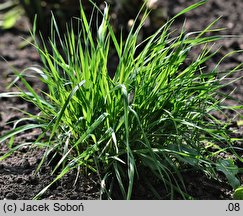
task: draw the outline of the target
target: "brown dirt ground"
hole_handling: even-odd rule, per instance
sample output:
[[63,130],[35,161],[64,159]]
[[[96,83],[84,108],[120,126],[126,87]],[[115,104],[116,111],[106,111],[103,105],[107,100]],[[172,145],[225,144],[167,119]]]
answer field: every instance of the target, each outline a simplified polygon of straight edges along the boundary
[[[41,159],[44,151],[36,148],[24,147],[5,160],[0,162],[0,199],[31,199],[54,178],[50,176],[51,168],[48,164],[44,165],[39,174],[34,176],[33,174]],[[213,58],[209,63],[208,68],[213,67],[224,54],[233,50],[243,49],[243,12],[243,0],[237,0],[231,1],[225,0],[210,0],[207,4],[185,15],[186,21],[186,28],[190,31],[200,30],[216,18],[223,16],[216,26],[228,28],[222,34],[238,35],[238,37],[221,41],[217,46],[221,46],[222,48],[218,55]],[[0,92],[6,92],[6,86],[12,80],[14,73],[10,65],[19,70],[35,64],[40,64],[38,55],[33,47],[29,46],[21,47],[22,37],[27,39],[28,35],[27,27],[29,22],[23,18],[14,28],[8,31],[0,30],[0,54],[6,61],[0,58]],[[64,177],[61,181],[53,185],[42,198],[45,199],[99,199],[99,186],[95,177],[91,175],[84,175],[80,176],[76,185],[73,185],[77,173],[73,172]],[[231,189],[224,183],[220,184],[212,180],[208,179],[200,173],[191,173],[184,176],[188,189],[188,193],[192,195],[195,199],[231,199]],[[36,110],[29,104],[24,102],[20,99],[8,99],[0,98],[0,134],[2,134],[10,129],[13,125],[12,121],[17,120],[22,114],[16,108],[30,111],[36,114]],[[172,16],[185,7],[197,1],[198,0],[158,0],[158,6],[162,8],[168,16]],[[242,102],[243,100],[243,80],[241,79],[224,91],[229,91],[237,87],[232,95]],[[222,70],[231,68],[235,65],[243,62],[243,55],[237,55],[230,58],[222,64]],[[31,141],[38,135],[38,131],[32,130],[18,137],[15,142]],[[154,198],[147,194],[146,189],[141,186],[140,191],[133,199],[152,199]],[[6,145],[0,144],[0,157],[8,150]],[[234,127],[238,127],[235,123],[240,117],[232,113],[232,120]],[[179,29],[182,25],[183,19],[176,21],[175,27]],[[41,84],[34,81],[30,80],[35,88],[42,88]],[[234,101],[227,100],[226,104],[234,104]],[[239,77],[242,70],[234,75],[234,77]],[[236,136],[242,137],[242,132]],[[164,191],[161,187],[157,191]],[[16,90],[12,87],[11,91]]]

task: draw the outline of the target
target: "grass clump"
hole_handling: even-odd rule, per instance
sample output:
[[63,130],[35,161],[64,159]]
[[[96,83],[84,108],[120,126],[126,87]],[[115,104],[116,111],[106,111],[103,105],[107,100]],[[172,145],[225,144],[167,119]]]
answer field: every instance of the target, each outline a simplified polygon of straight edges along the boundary
[[[236,174],[240,171],[232,159],[223,160],[218,158],[219,152],[234,152],[233,139],[228,135],[226,124],[219,121],[210,114],[213,111],[222,111],[221,101],[218,97],[218,90],[228,84],[221,84],[223,79],[238,69],[240,65],[223,76],[217,72],[217,65],[213,71],[205,73],[204,63],[213,56],[209,43],[220,39],[220,36],[204,36],[210,31],[213,24],[201,32],[186,33],[183,29],[177,37],[171,37],[170,28],[175,19],[186,12],[199,6],[206,1],[202,1],[187,8],[171,19],[153,35],[138,45],[138,34],[146,18],[146,14],[137,28],[133,27],[125,41],[116,37],[109,23],[107,6],[103,13],[103,19],[95,34],[82,8],[78,35],[76,35],[70,26],[65,36],[60,34],[54,18],[52,20],[52,36],[47,45],[35,43],[43,64],[42,68],[34,67],[29,68],[46,85],[48,90],[37,93],[25,79],[27,71],[17,74],[17,79],[21,80],[26,89],[22,89],[18,92],[5,93],[0,95],[9,97],[16,96],[21,97],[35,105],[41,112],[37,115],[26,114],[33,123],[15,128],[0,138],[2,142],[30,128],[41,128],[42,132],[39,137],[32,145],[46,148],[46,152],[40,165],[41,166],[51,152],[57,153],[61,156],[52,173],[60,170],[54,182],[58,180],[72,169],[79,168],[97,173],[100,178],[101,196],[110,199],[114,198],[133,199],[136,183],[140,180],[146,183],[149,189],[159,198],[174,198],[175,192],[181,194],[183,198],[188,199],[182,175],[183,170],[201,170],[211,177],[216,178],[218,172],[224,173],[232,187],[237,188],[240,184]],[[114,46],[119,62],[114,77],[110,77],[108,71],[109,55]],[[185,64],[189,53],[194,47],[204,45],[200,53],[195,60]],[[155,182],[159,182],[168,192],[162,196],[156,189]],[[20,145],[9,151],[1,160],[17,149]],[[38,194],[36,198],[40,197],[50,185],[49,185]],[[140,53],[135,52],[143,46]]]

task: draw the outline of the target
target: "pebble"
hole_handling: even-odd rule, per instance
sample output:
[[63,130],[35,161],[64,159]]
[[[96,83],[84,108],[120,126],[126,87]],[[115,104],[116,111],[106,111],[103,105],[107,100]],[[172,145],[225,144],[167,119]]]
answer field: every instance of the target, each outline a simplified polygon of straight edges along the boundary
[[64,189],[60,186],[58,186],[57,189],[58,191],[62,191]]
[[72,200],[77,200],[78,198],[78,194],[76,193],[72,194],[70,196],[71,201]]
[[18,196],[17,194],[13,192],[9,192],[8,194],[7,192],[6,199],[10,199],[15,200],[19,197]]

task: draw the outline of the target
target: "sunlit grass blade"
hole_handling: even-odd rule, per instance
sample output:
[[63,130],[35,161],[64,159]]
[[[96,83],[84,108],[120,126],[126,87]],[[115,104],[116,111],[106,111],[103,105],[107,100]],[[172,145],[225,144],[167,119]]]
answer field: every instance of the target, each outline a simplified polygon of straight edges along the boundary
[[[74,22],[67,26],[66,34],[61,32],[53,14],[52,16],[51,37],[48,42],[41,34],[37,40],[36,26],[33,27],[34,46],[40,55],[43,67],[30,67],[20,73],[16,72],[16,77],[12,84],[18,88],[19,92],[0,93],[0,97],[19,97],[33,104],[39,110],[37,116],[25,111],[23,119],[15,122],[13,129],[2,135],[0,141],[4,143],[9,139],[9,147],[13,148],[0,159],[5,158],[19,148],[15,146],[16,137],[27,130],[39,128],[41,133],[32,144],[46,149],[36,173],[47,160],[52,167],[53,181],[34,198],[40,198],[54,182],[58,181],[73,169],[78,169],[77,175],[93,173],[99,177],[101,198],[110,199],[133,199],[138,189],[137,184],[143,184],[154,197],[165,199],[193,199],[187,190],[187,183],[183,175],[190,170],[203,173],[217,181],[223,172],[230,186],[236,187],[239,180],[236,174],[238,168],[236,164],[241,161],[240,153],[243,149],[234,143],[242,139],[232,136],[233,131],[229,130],[229,123],[217,118],[213,113],[218,112],[227,120],[227,109],[240,115],[242,108],[241,101],[238,105],[228,106],[223,104],[226,99],[232,99],[231,95],[234,90],[229,93],[220,92],[221,88],[231,84],[240,78],[226,80],[234,73],[242,70],[242,63],[228,71],[218,71],[219,65],[233,54],[239,54],[243,51],[235,51],[222,58],[210,72],[206,66],[208,61],[219,52],[210,44],[228,37],[214,34],[221,29],[212,29],[217,20],[212,22],[202,31],[186,32],[184,25],[177,37],[171,30],[174,20],[185,13],[202,5],[207,1],[200,1],[177,14],[153,34],[141,42],[140,33],[148,14],[141,9],[127,37],[123,39],[124,35],[115,33],[109,19],[109,8],[107,4],[103,13],[96,5],[90,17],[81,4],[80,18],[74,20],[78,22],[78,29],[74,29]],[[27,80],[30,75],[39,78],[46,88],[37,92]],[[220,161],[222,152],[237,159],[230,161],[230,166],[225,167],[227,160]],[[117,65],[109,59],[113,53],[118,59]],[[201,51],[192,59],[191,54],[195,48]],[[103,19],[95,20],[96,10]],[[19,82],[24,83],[24,90],[18,86]],[[19,123],[23,124],[25,118],[28,124],[18,127]],[[109,66],[115,66],[114,71],[109,71]],[[58,161],[54,163],[55,156],[59,157]],[[114,72],[114,77],[109,76],[110,72]],[[96,21],[96,27],[92,24]]]

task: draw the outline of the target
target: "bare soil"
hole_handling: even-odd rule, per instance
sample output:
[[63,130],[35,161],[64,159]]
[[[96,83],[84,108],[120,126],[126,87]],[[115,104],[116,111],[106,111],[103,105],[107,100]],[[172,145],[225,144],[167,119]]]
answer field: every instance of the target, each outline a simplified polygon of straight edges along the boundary
[[[31,199],[42,189],[49,184],[54,177],[50,175],[52,167],[47,164],[43,166],[38,174],[33,175],[43,155],[44,150],[26,146],[21,148],[5,160],[0,162],[0,199]],[[219,27],[227,27],[221,34],[241,36],[223,40],[216,46],[222,46],[221,51],[207,65],[209,70],[215,66],[215,65],[224,54],[234,50],[243,49],[243,0],[209,0],[208,3],[201,7],[188,13],[175,23],[174,27],[180,29],[185,17],[187,21],[185,26],[188,31],[193,31],[200,30],[220,16],[222,16],[217,25]],[[26,46],[22,47],[23,38],[28,38],[28,28],[29,24],[27,19],[23,18],[13,29],[6,31],[0,30],[0,56],[5,59],[0,58],[0,92],[4,92],[9,91],[5,88],[13,78],[14,72],[13,67],[18,70],[22,70],[27,67],[40,63],[38,55],[32,46]],[[42,199],[99,199],[99,186],[97,177],[91,174],[87,174],[80,175],[75,186],[76,173],[72,172],[55,184],[43,195]],[[202,173],[187,173],[184,175],[189,194],[196,199],[232,199],[232,190],[225,182],[219,183],[206,177]],[[20,99],[13,98],[9,99],[0,98],[0,134],[3,134],[13,127],[13,121],[18,119],[23,115],[16,109],[26,110],[35,114],[37,111],[34,107]],[[172,16],[190,4],[197,2],[197,0],[159,0],[157,7],[163,8],[168,16]],[[241,79],[223,91],[228,92],[236,88],[232,95],[242,104],[243,98],[243,80]],[[17,137],[15,141],[15,145],[24,142],[28,142],[34,140],[38,134],[38,130],[31,130]],[[243,55],[236,55],[223,62],[221,69],[226,70],[231,68],[238,64],[243,62]],[[138,191],[133,198],[136,199],[154,199],[154,197],[148,194],[144,185],[137,185]],[[241,131],[234,136],[242,137],[242,128],[236,124],[240,117],[232,113],[232,127]],[[0,156],[8,151],[8,146],[4,143],[0,145]],[[44,88],[41,84],[30,78],[31,84],[37,89]],[[242,71],[234,74],[232,78],[242,76]],[[236,104],[231,99],[225,102],[229,105]],[[158,186],[158,192],[163,192],[163,187]],[[15,91],[15,88],[11,88],[10,91]],[[193,52],[190,56],[194,57]],[[243,147],[242,143],[238,144]],[[220,116],[224,120],[224,116]]]

